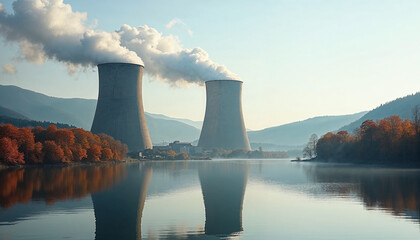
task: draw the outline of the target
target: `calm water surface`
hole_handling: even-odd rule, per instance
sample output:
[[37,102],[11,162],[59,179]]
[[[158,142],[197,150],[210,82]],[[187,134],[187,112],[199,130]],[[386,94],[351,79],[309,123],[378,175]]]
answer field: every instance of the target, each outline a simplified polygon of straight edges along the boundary
[[420,170],[416,170],[312,163],[293,163],[287,160],[213,160],[206,161],[148,162],[101,166],[83,166],[13,169],[0,170],[0,239],[194,239],[384,239],[420,239],[419,205],[420,201]]

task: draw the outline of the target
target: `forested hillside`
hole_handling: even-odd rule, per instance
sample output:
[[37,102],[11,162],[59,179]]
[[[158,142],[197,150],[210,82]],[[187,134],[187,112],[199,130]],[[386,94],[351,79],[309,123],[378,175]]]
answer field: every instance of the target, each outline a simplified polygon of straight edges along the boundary
[[364,116],[357,120],[341,128],[340,130],[344,130],[350,133],[355,129],[359,127],[363,122],[367,120],[371,120],[375,121],[381,119],[386,118],[393,115],[396,115],[403,119],[412,120],[412,110],[416,105],[420,105],[420,91],[418,93],[406,96],[381,105],[365,114]]

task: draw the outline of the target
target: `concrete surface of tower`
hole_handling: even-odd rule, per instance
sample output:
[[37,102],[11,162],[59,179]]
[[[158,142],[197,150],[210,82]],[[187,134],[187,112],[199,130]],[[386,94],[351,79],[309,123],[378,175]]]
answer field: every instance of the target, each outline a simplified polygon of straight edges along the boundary
[[152,148],[152,144],[145,119],[142,96],[142,79],[144,67],[140,65],[128,63],[106,63],[98,65],[99,77],[99,92],[97,106],[91,130],[94,134],[104,133],[113,137],[123,143],[127,144],[129,151],[139,151]]
[[206,82],[206,109],[204,121],[198,144],[198,146],[208,149],[217,148],[221,148],[227,150],[240,149],[251,150],[245,126],[243,117],[241,100],[242,86],[242,81],[232,80],[212,80]]

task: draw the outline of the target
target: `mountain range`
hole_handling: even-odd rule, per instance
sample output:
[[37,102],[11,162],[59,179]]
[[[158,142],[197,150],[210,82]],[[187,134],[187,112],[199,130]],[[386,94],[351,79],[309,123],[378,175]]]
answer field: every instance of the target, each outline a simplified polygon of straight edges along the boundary
[[[302,147],[308,140],[311,134],[316,133],[319,137],[330,131],[345,130],[351,132],[358,127],[365,120],[370,119],[374,120],[383,118],[393,115],[398,115],[404,118],[411,119],[411,109],[416,105],[420,105],[420,93],[416,93],[405,97],[400,98],[380,106],[371,111],[339,116],[323,116],[311,118],[301,121],[285,124],[256,131],[248,131],[248,135],[252,148],[257,149],[261,147],[266,150],[278,150],[297,149]],[[69,98],[62,98],[52,97],[32,91],[13,86],[0,85],[0,116],[6,116],[19,119],[65,123],[90,130],[94,115],[97,101],[93,99]],[[149,131],[153,144],[158,145],[164,143],[172,142],[176,140],[196,143],[199,137],[202,125],[202,121],[194,121],[187,119],[170,117],[162,114],[152,113],[145,112],[145,116]]]
[[249,131],[248,135],[250,142],[254,143],[271,144],[295,146],[304,144],[308,141],[310,136],[315,133],[320,136],[330,131],[336,130],[359,119],[368,112],[361,112],[355,114],[336,116],[322,116],[291,123],[256,131]]
[[420,105],[420,92],[414,94],[399,98],[384,104],[382,104],[378,107],[370,111],[363,116],[359,119],[351,123],[340,128],[340,130],[345,130],[349,132],[353,131],[357,128],[366,120],[375,120],[382,119],[388,117],[392,115],[398,115],[403,119],[407,119],[412,120],[412,110],[416,105]]
[[[13,86],[0,85],[0,116],[3,115],[20,119],[29,119],[37,121],[46,121],[64,123],[90,130],[95,112],[97,100],[90,99],[72,98],[67,99],[47,96],[43,94]],[[177,120],[162,115],[146,113],[146,120],[153,144],[158,144],[164,142],[172,142],[176,140],[191,142],[199,138],[200,129],[185,123],[179,119]],[[184,121],[194,123],[194,121],[184,119]]]
[[169,117],[165,115],[161,114],[150,113],[146,112],[145,115],[149,115],[149,116],[154,118],[156,119],[173,120],[184,123],[186,124],[194,127],[201,130],[203,122],[204,121],[195,121],[187,119],[181,118],[177,118]]
[[95,111],[96,107],[96,100],[75,98],[66,99],[47,96],[33,91],[27,90],[14,86],[8,86],[0,85],[0,106],[9,109],[22,115],[32,120],[41,121],[59,122],[72,125],[86,129],[90,129]]

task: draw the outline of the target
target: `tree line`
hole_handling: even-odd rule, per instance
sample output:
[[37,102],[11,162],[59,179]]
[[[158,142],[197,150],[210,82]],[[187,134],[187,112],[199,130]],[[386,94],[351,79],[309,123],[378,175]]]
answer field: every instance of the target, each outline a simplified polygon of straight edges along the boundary
[[168,150],[150,149],[146,149],[142,151],[142,155],[144,159],[153,160],[186,160],[190,159],[187,153],[184,152],[178,153],[172,150]]
[[47,127],[53,124],[56,125],[57,128],[62,129],[67,129],[76,128],[75,126],[67,124],[61,123],[55,123],[47,121],[37,121],[33,120],[23,119],[14,118],[6,116],[0,116],[0,124],[11,124],[15,126],[20,128],[23,127],[29,127],[31,128],[39,126],[45,128],[49,128]]
[[127,146],[107,135],[101,134],[97,135],[79,128],[65,129],[58,129],[54,124],[45,129],[39,126],[31,129],[26,127],[18,128],[10,124],[0,126],[0,163],[8,165],[35,164],[51,164],[77,162],[95,162],[117,160],[122,160],[127,155]]
[[226,150],[219,148],[212,149],[210,156],[212,158],[246,158],[254,159],[275,158],[287,158],[288,156],[286,152],[280,151],[267,152],[263,151],[261,147],[260,146],[259,150],[250,151],[243,149]]
[[364,121],[352,136],[346,131],[340,131],[336,133],[330,132],[321,137],[316,144],[316,149],[317,159],[329,161],[358,162],[376,163],[379,162],[384,163],[407,164],[420,164],[420,125],[419,110],[417,106],[413,111],[413,120],[403,120],[398,116],[391,116],[387,118],[375,121],[369,120]]

